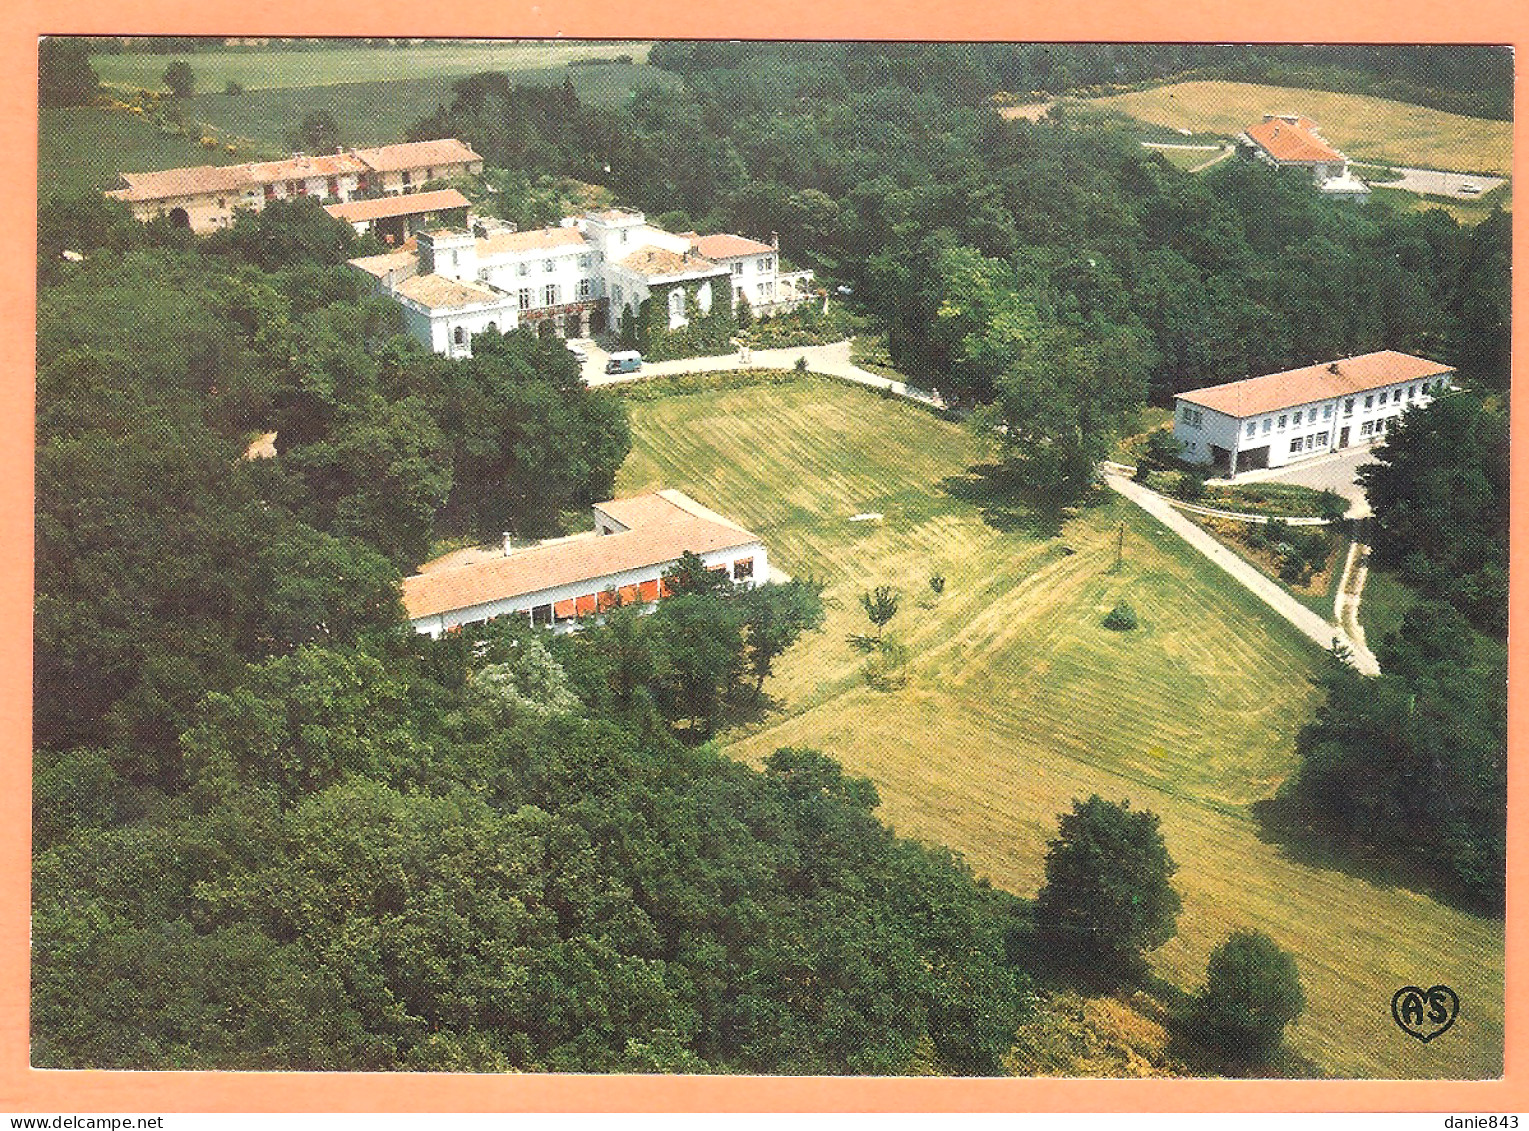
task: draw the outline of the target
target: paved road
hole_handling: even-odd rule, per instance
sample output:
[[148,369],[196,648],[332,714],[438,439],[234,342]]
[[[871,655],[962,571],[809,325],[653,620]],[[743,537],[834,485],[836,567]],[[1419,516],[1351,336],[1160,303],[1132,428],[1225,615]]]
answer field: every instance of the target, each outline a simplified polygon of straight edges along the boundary
[[1235,483],[1276,482],[1310,487],[1318,490],[1330,489],[1348,499],[1352,505],[1347,517],[1356,518],[1366,517],[1372,512],[1363,490],[1355,481],[1355,474],[1360,467],[1372,461],[1373,451],[1369,445],[1349,448],[1332,454],[1301,461],[1287,466],[1239,473]]
[[1291,596],[1277,584],[1177,511],[1162,497],[1118,474],[1107,472],[1106,479],[1112,488],[1135,503],[1181,537],[1191,546],[1212,561],[1324,650],[1339,642],[1352,649],[1354,666],[1362,673],[1372,675],[1380,673],[1378,663],[1363,642],[1353,640],[1345,629],[1329,622]]
[[896,395],[939,407],[943,405],[937,394],[862,369],[850,362],[850,341],[846,340],[827,345],[753,350],[747,362],[736,352],[724,355],[645,363],[639,373],[605,374],[604,364],[608,354],[589,343],[579,343],[589,356],[583,367],[584,382],[591,387],[597,387],[683,373],[740,371],[752,368],[793,369],[799,357],[805,358],[810,371],[881,390],[888,390]]
[[[1386,182],[1370,181],[1364,175],[1364,170],[1357,171],[1359,176],[1376,187],[1395,188],[1416,193],[1450,197],[1462,200],[1475,199],[1504,183],[1506,178],[1500,177],[1396,166],[1388,166],[1403,176],[1399,180]],[[1468,185],[1476,186],[1481,191],[1474,193],[1463,192],[1462,188]]]

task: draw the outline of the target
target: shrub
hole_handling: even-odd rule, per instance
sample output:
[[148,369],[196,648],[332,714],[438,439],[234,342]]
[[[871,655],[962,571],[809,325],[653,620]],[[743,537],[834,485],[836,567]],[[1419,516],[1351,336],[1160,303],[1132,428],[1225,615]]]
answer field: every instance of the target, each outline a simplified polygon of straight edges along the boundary
[[800,373],[806,373],[808,369],[808,364],[805,356],[799,356],[794,363],[795,370]]
[[1350,505],[1348,500],[1330,489],[1325,489],[1317,496],[1316,507],[1318,515],[1330,521],[1338,521],[1346,515]]
[[1207,985],[1192,1007],[1191,1021],[1200,1041],[1230,1061],[1245,1064],[1260,1063],[1280,1044],[1285,1026],[1298,1017],[1305,1003],[1295,960],[1264,933],[1255,931],[1238,931],[1212,953],[1207,968]]
[[1203,469],[1193,468],[1182,471],[1174,488],[1175,495],[1180,499],[1191,502],[1197,502],[1205,496],[1205,483],[1206,475]]
[[930,587],[934,594],[939,595],[943,593],[945,586],[945,577],[941,572],[930,575],[929,582]]
[[1137,617],[1131,605],[1123,600],[1119,600],[1103,621],[1103,626],[1114,631],[1127,631],[1134,630],[1138,625]]

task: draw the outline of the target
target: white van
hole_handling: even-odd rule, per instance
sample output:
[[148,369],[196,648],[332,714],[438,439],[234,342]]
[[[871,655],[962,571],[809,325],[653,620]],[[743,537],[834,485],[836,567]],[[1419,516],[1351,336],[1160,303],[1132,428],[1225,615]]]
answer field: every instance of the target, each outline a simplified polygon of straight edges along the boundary
[[641,370],[643,358],[638,351],[618,351],[610,355],[605,367],[605,374],[613,374],[637,372]]

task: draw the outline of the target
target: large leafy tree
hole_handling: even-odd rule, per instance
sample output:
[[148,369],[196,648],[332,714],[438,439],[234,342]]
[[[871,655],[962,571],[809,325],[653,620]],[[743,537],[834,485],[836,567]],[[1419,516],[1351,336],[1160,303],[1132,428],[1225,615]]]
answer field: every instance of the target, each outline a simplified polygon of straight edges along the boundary
[[1131,810],[1129,802],[1113,804],[1095,795],[1060,816],[1057,837],[1049,843],[1045,864],[1046,881],[1037,897],[1034,914],[1038,934],[1045,944],[1081,973],[1107,981],[1139,978],[1145,971],[1144,953],[1171,939],[1181,903],[1169,880],[1177,867],[1167,852],[1155,813]]
[[1189,1013],[1196,1039],[1233,1064],[1251,1066],[1263,1063],[1280,1044],[1285,1027],[1299,1016],[1306,1005],[1295,960],[1262,931],[1236,931],[1214,950],[1207,965],[1207,983]]
[[89,105],[99,89],[99,80],[90,62],[90,43],[83,38],[50,36],[39,41],[38,78],[39,107],[45,108]]
[[1424,408],[1409,410],[1374,453],[1374,461],[1357,473],[1374,512],[1376,553],[1379,560],[1398,569],[1406,580],[1455,605],[1482,629],[1499,636],[1506,632],[1507,602],[1509,490],[1509,438],[1507,417],[1472,394],[1447,394]]

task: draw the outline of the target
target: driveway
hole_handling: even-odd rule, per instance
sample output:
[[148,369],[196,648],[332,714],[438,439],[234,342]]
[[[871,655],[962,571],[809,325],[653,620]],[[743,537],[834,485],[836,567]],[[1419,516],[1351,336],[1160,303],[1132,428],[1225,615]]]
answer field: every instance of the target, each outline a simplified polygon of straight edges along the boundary
[[1255,482],[1275,482],[1310,487],[1318,490],[1329,489],[1348,499],[1352,503],[1348,518],[1368,517],[1371,511],[1363,490],[1354,480],[1357,469],[1372,461],[1372,448],[1366,446],[1351,448],[1279,468],[1263,469],[1239,473],[1235,481],[1239,484]]
[[[1416,193],[1448,197],[1463,200],[1475,199],[1506,182],[1503,177],[1458,173],[1435,170],[1394,166],[1388,166],[1403,176],[1399,180],[1386,182],[1370,181],[1361,170],[1357,175],[1375,187],[1400,189]],[[1481,191],[1474,193],[1463,192],[1462,188],[1467,185],[1475,185]]]

